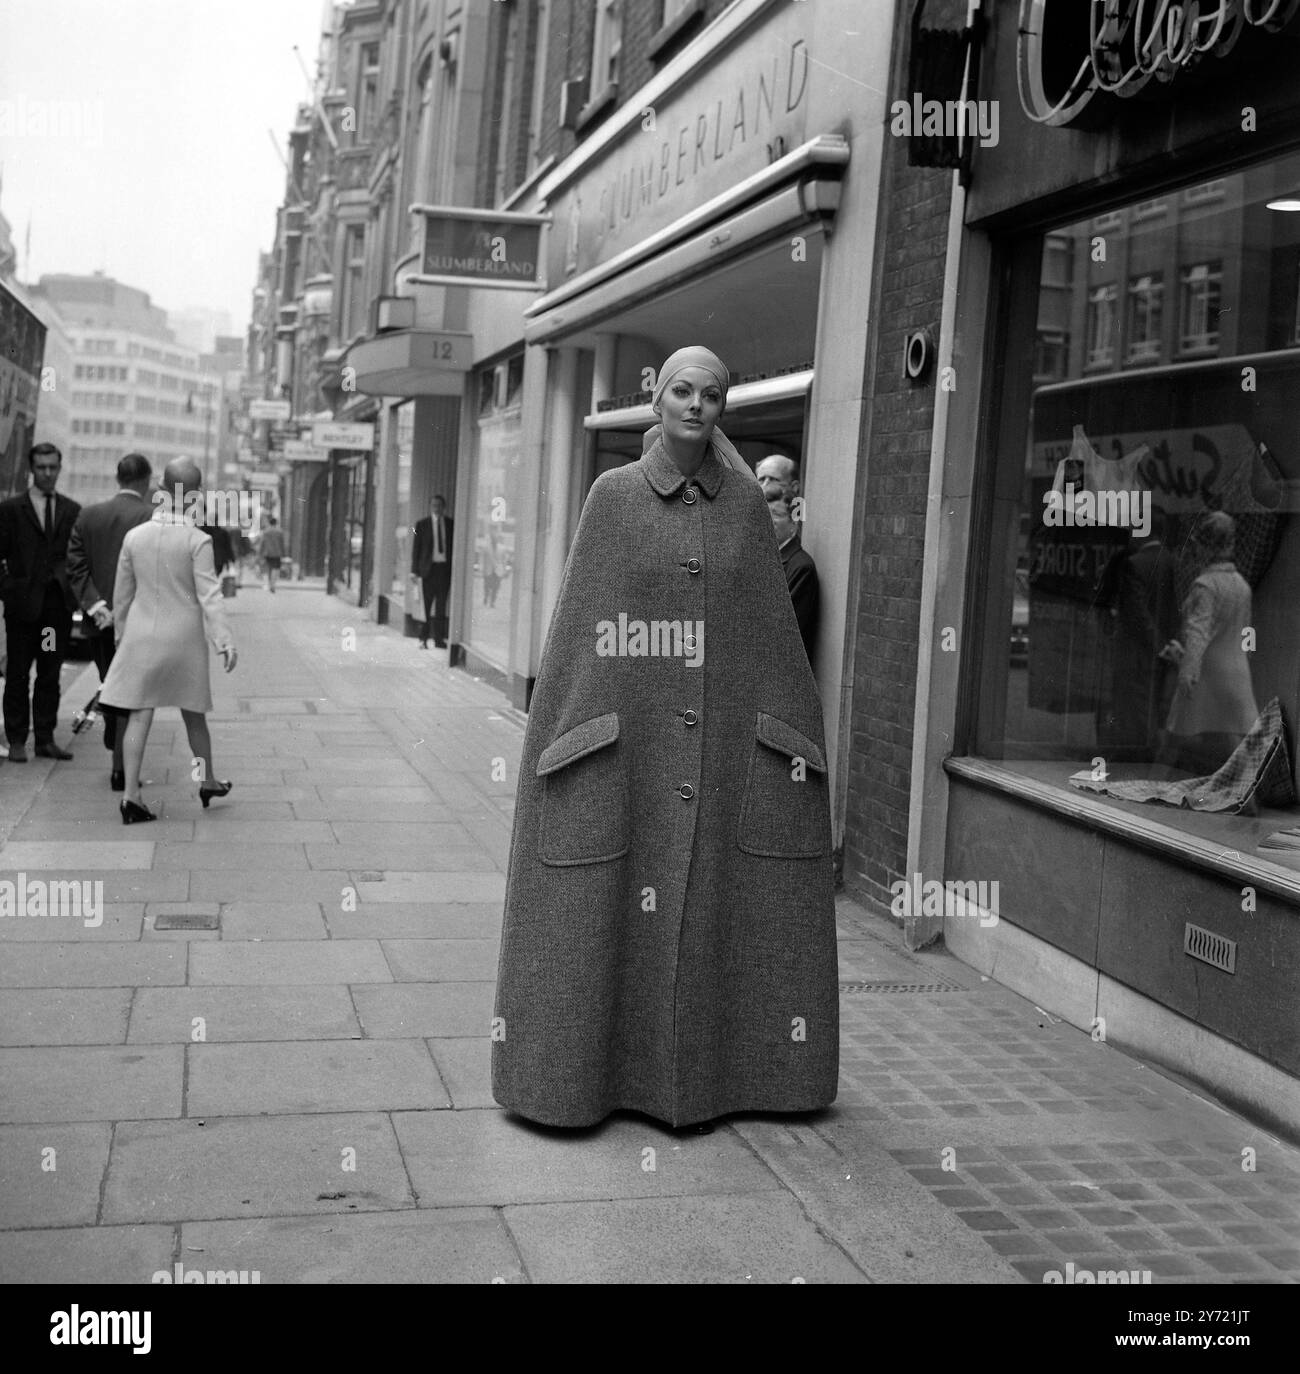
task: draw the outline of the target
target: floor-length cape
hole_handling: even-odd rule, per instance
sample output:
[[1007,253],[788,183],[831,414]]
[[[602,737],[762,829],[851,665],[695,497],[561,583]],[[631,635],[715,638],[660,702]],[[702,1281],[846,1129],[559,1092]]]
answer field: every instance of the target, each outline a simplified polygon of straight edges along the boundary
[[639,461],[599,476],[588,495],[566,568],[530,707],[512,838],[493,1037],[493,1092],[499,1103],[541,1123],[586,1126],[622,1107],[680,1126],[743,1110],[804,1111],[825,1106],[835,1098],[838,1066],[838,985],[827,774],[820,703],[792,609],[762,489],[725,466],[711,446],[695,478],[685,479],[658,440]]

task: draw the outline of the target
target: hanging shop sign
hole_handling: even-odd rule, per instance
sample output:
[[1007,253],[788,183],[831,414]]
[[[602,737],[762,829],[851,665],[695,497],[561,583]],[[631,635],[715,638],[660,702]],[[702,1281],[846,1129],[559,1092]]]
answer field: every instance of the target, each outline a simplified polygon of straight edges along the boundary
[[311,444],[317,450],[330,450],[334,449],[372,451],[374,447],[374,427],[372,423],[349,422],[328,422],[323,421],[312,424]]
[[407,280],[446,285],[473,285],[537,290],[542,285],[542,227],[550,221],[548,216],[511,212],[494,212],[453,207],[413,205],[412,212],[423,219],[423,238],[419,273]]
[[254,421],[288,421],[292,412],[291,403],[287,400],[257,399],[250,401],[248,408],[248,417]]
[[1099,92],[1127,99],[1141,92],[1153,78],[1165,83],[1209,57],[1227,57],[1247,29],[1276,34],[1289,27],[1300,12],[1300,0],[1145,0],[1109,0],[1084,6],[1076,0],[1021,0],[1017,53],[1017,74],[1022,108],[1034,122],[1060,127],[1076,121]]

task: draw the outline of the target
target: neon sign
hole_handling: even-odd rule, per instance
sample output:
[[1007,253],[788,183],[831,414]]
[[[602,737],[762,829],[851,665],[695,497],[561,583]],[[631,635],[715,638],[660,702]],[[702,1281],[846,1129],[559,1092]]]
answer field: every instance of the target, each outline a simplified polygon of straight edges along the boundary
[[[1062,90],[1049,90],[1050,77],[1044,70],[1069,42],[1060,32],[1064,25],[1062,6],[1045,0],[1021,0],[1017,58],[1018,85],[1023,109],[1032,121],[1060,127],[1075,120],[1098,92],[1124,98],[1133,97],[1153,79],[1166,83],[1207,56],[1227,57],[1246,28],[1276,33],[1289,26],[1300,10],[1300,0],[1136,0],[1090,0],[1088,20],[1088,49],[1071,75],[1067,59]],[[1057,23],[1051,35],[1046,33],[1052,9]]]

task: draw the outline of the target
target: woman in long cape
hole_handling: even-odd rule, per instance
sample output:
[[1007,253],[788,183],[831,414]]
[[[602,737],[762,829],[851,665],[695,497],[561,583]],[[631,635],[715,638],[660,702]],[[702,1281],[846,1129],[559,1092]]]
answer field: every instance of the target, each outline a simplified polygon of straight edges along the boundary
[[741,1111],[810,1111],[834,1100],[838,1073],[838,983],[827,771],[821,708],[789,598],[763,493],[737,454],[715,429],[730,381],[726,366],[706,348],[687,348],[665,361],[653,399],[663,429],[639,461],[599,476],[588,495],[569,557],[530,707],[512,839],[492,1045],[494,1096],[502,1105],[540,1123],[578,1127],[630,1108],[678,1127]]

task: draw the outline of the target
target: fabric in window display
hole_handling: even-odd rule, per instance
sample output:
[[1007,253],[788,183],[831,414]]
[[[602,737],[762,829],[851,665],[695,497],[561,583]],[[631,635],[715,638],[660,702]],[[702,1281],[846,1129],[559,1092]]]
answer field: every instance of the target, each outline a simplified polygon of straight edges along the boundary
[[1078,777],[1069,780],[1074,787],[1133,802],[1157,802],[1192,810],[1209,812],[1252,813],[1261,805],[1281,808],[1293,805],[1297,801],[1291,753],[1279,700],[1273,697],[1223,765],[1211,775],[1173,781],[1141,780],[1112,781]]

